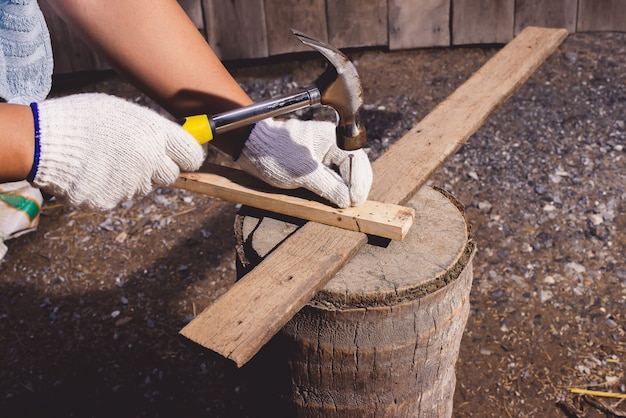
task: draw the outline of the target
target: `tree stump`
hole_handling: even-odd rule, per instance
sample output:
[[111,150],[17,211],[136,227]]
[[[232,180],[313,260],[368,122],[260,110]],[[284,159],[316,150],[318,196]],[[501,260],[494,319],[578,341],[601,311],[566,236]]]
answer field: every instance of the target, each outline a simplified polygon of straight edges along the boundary
[[[264,405],[270,405],[272,396],[279,402],[263,413],[276,413],[278,403],[290,416],[323,417],[451,417],[456,378],[455,368],[459,347],[469,311],[469,296],[473,276],[471,262],[475,247],[462,207],[452,196],[441,190],[425,186],[408,203],[416,212],[416,221],[404,241],[390,241],[370,236],[370,242],[282,329],[249,366],[261,392]],[[243,276],[301,225],[302,221],[244,207],[237,216],[235,228],[238,242],[238,276]]]

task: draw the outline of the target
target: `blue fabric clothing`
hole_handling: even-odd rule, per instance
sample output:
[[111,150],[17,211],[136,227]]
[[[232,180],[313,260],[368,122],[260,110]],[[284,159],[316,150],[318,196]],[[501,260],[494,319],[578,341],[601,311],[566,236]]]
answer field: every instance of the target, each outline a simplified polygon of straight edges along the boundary
[[0,97],[9,102],[23,104],[44,100],[50,92],[53,68],[52,50],[49,32],[42,13],[36,0],[0,0]]

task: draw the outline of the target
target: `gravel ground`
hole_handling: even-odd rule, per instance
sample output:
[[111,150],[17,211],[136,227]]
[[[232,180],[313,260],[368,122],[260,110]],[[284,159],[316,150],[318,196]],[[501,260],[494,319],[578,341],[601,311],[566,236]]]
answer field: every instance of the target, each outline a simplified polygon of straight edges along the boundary
[[[571,387],[626,394],[626,265],[622,257],[626,246],[626,162],[626,34],[604,33],[571,35],[557,51],[428,182],[452,192],[464,205],[478,245],[471,301],[472,309],[460,350],[455,398],[455,417],[624,416],[625,407],[615,399],[573,394]],[[9,243],[9,252],[0,267],[0,416],[153,417],[188,416],[231,417],[256,416],[245,408],[247,396],[246,371],[176,335],[181,327],[230,287],[235,279],[233,221],[238,205],[166,187],[148,196],[129,201],[109,213],[92,213],[48,203],[37,231]],[[374,160],[493,55],[498,48],[470,47],[396,52],[372,50],[350,53],[364,82],[366,103],[364,117],[368,130],[368,154]],[[322,72],[319,60],[300,56],[281,62],[233,66],[231,70],[256,100],[309,84]],[[115,77],[102,75],[58,81],[55,95],[83,91],[107,91],[151,106],[151,102]]]

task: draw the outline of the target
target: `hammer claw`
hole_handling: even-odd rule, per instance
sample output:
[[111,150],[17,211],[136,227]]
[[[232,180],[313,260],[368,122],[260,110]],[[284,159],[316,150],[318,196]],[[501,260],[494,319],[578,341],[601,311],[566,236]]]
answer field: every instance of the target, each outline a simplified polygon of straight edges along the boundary
[[356,78],[352,84],[359,87],[357,90],[360,91],[360,81],[358,74],[354,66],[347,56],[335,47],[311,36],[291,28],[292,33],[304,44],[314,49],[323,55],[328,61],[332,65],[332,69],[336,74],[340,74],[344,77]]
[[327,69],[318,79],[315,84],[321,93],[321,103],[334,109],[339,117],[339,123],[337,127],[337,143],[340,148],[347,150],[355,150],[363,147],[366,141],[365,130],[360,124],[359,115],[363,102],[363,94],[361,82],[357,70],[348,57],[335,47],[295,29],[291,29],[292,33],[304,44],[314,49],[323,55],[331,65]]
[[291,32],[304,44],[316,50],[326,57],[336,68],[343,68],[348,63],[350,63],[348,58],[337,48],[320,40],[295,29],[291,29]]

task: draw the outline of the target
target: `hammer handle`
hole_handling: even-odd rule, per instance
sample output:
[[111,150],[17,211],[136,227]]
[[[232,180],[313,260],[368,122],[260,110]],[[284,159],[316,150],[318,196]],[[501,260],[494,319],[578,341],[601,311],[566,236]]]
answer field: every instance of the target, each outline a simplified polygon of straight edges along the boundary
[[201,115],[191,116],[180,121],[182,127],[195,137],[198,142],[202,144],[211,140],[218,134],[252,124],[260,120],[288,113],[303,108],[321,104],[321,93],[317,88],[311,87],[304,91],[296,94],[282,96],[255,103],[251,105],[214,115],[215,116]]

